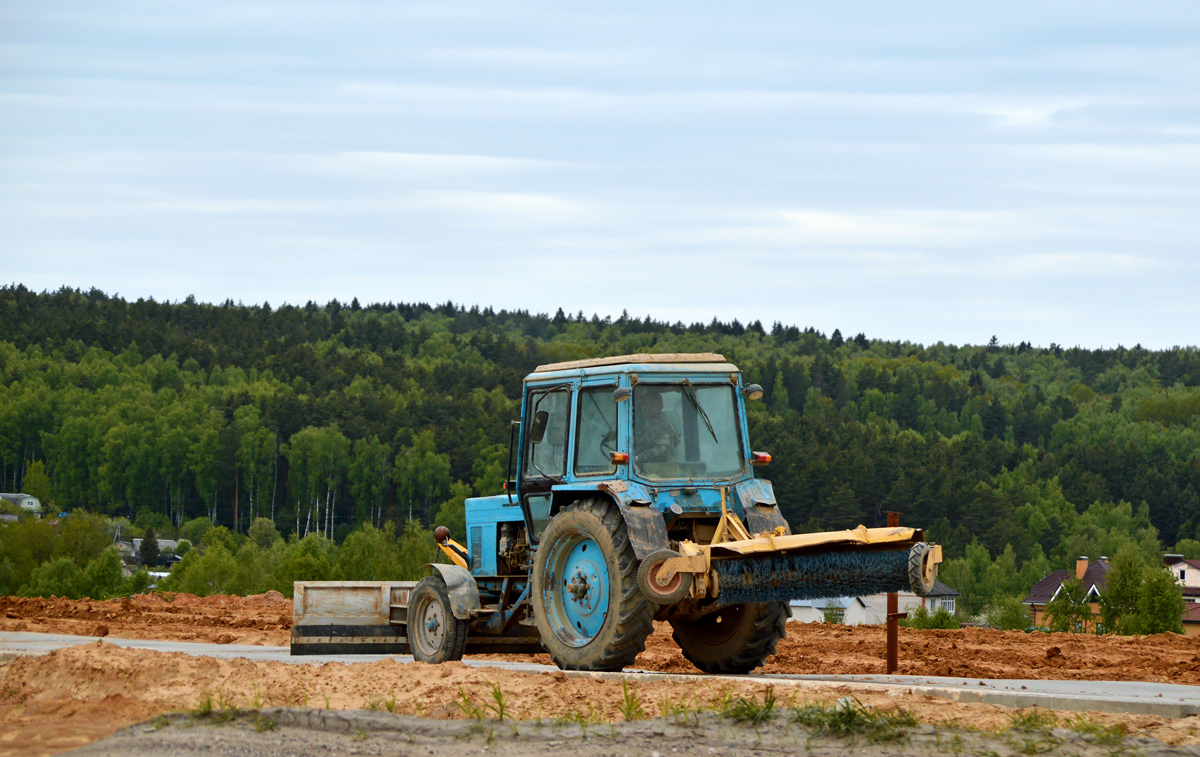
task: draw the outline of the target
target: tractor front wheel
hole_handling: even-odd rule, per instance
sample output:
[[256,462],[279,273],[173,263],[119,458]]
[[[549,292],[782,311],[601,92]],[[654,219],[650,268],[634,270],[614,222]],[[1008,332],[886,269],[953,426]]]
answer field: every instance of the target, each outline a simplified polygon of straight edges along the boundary
[[686,659],[704,672],[727,674],[747,673],[758,667],[775,651],[776,643],[786,635],[785,623],[790,614],[789,605],[783,602],[769,602],[727,606],[697,618],[677,618],[670,621],[673,628],[673,637]]
[[632,663],[651,632],[654,608],[646,599],[637,583],[638,561],[628,537],[626,526],[617,507],[607,499],[589,498],[567,506],[553,518],[539,541],[532,573],[532,605],[542,643],[560,669],[615,671]]

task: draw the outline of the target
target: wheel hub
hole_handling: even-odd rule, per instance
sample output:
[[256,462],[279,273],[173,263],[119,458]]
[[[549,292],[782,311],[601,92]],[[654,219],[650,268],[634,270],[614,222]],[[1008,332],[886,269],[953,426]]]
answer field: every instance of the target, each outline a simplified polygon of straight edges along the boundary
[[442,609],[437,602],[429,601],[422,603],[423,607],[417,608],[419,612],[416,625],[416,641],[427,653],[432,654],[441,646],[445,631],[443,622]]
[[552,563],[555,567],[554,574],[560,576],[549,592],[551,621],[559,637],[574,646],[585,646],[600,632],[608,613],[610,580],[607,566],[599,545],[583,533],[555,545]]

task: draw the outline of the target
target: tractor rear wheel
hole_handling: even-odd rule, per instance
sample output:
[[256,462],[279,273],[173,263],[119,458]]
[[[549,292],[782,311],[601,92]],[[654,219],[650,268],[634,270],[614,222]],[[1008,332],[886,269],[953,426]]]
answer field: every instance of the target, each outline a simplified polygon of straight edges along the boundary
[[539,541],[532,573],[532,605],[542,643],[558,666],[563,669],[609,671],[620,670],[633,662],[651,631],[655,608],[644,596],[637,582],[638,563],[620,512],[610,500],[591,497],[565,507],[552,520]]
[[762,665],[766,658],[774,654],[777,641],[785,636],[785,623],[790,613],[789,604],[782,602],[769,602],[726,606],[695,619],[679,618],[670,621],[673,628],[673,638],[679,645],[685,658],[704,672],[729,674],[746,673]]
[[412,655],[417,662],[438,663],[461,659],[465,648],[468,632],[466,621],[457,619],[452,613],[448,590],[441,575],[432,575],[421,579],[412,591],[407,612],[407,636]]

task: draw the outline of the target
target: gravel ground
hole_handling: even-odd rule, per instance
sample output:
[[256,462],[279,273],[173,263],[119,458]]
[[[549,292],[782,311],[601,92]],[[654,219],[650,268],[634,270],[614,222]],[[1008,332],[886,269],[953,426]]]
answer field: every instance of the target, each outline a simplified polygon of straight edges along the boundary
[[244,712],[219,725],[213,717],[199,718],[186,715],[163,716],[122,730],[103,740],[69,753],[81,757],[161,757],[165,755],[255,755],[266,757],[301,755],[462,755],[467,753],[497,755],[546,755],[667,757],[677,754],[731,757],[768,754],[879,755],[983,754],[999,756],[1048,753],[1086,757],[1200,755],[1198,746],[1169,746],[1152,739],[1128,737],[1117,740],[1060,729],[991,733],[916,725],[896,738],[877,742],[862,734],[840,737],[820,735],[783,715],[756,727],[742,725],[713,714],[701,714],[683,720],[661,719],[587,726],[553,721],[439,721],[379,712],[270,708],[257,712]]

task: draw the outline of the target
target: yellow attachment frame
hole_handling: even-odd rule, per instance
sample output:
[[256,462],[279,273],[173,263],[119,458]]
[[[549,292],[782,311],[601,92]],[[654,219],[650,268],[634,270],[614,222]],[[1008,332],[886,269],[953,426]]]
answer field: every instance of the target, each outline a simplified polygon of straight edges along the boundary
[[450,559],[452,563],[466,570],[469,570],[469,565],[467,560],[468,550],[462,545],[451,539],[447,538],[444,543],[437,544],[442,552]]
[[[893,527],[870,528],[860,525],[856,529],[802,534],[789,534],[781,527],[772,532],[764,532],[752,536],[734,512],[728,509],[725,490],[722,488],[721,517],[710,544],[699,544],[689,541],[680,542],[678,550],[681,556],[665,560],[656,577],[660,585],[666,585],[679,572],[691,573],[701,579],[708,577],[714,559],[732,558],[740,556],[811,551],[824,547],[836,547],[840,549],[868,548],[883,545],[910,546],[924,539],[921,529]],[[936,567],[942,560],[940,545],[931,545],[931,551],[926,562],[926,572],[936,576]],[[705,580],[694,582],[693,595],[702,596],[706,591]],[[715,596],[720,589],[714,585],[711,595]]]

